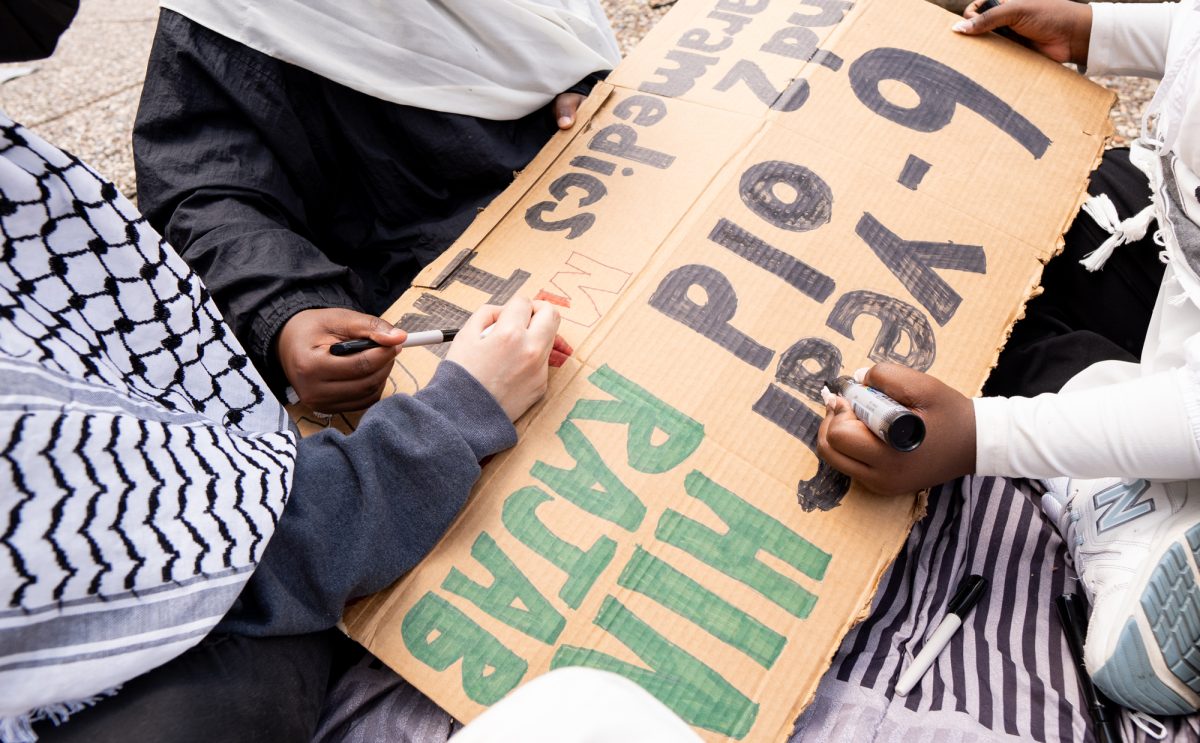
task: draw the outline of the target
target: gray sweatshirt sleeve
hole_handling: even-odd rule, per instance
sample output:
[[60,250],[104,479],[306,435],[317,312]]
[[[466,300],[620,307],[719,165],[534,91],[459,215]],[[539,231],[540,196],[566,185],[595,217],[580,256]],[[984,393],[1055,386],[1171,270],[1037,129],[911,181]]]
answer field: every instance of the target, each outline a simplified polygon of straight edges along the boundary
[[347,601],[384,588],[420,561],[436,544],[464,504],[480,472],[480,460],[517,443],[515,430],[497,401],[466,371],[452,362],[442,362],[428,386],[413,396],[395,395],[375,404],[350,436],[329,429],[305,439],[300,444],[292,491],[276,530],[254,575],[217,631],[257,636],[301,634],[328,628],[337,622]]

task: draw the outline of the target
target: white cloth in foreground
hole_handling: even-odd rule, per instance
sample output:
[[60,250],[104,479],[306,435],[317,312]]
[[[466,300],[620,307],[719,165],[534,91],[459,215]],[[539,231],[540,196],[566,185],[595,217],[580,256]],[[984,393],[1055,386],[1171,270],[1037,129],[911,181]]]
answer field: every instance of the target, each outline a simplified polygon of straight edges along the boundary
[[630,680],[609,672],[585,668],[569,667],[555,670],[532,680],[486,711],[451,739],[450,743],[701,743],[701,739],[688,725],[648,692]]
[[386,2],[375,0],[163,0],[161,5],[246,46],[359,91],[398,104],[495,120],[514,120],[533,112],[594,71],[611,70],[621,59],[616,40],[598,0],[410,0]]

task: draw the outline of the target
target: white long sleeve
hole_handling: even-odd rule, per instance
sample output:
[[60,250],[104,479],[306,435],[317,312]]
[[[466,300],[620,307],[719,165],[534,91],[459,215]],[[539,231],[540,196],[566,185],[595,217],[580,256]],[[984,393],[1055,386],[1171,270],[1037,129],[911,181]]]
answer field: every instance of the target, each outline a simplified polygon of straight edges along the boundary
[[1130,75],[1160,79],[1164,74],[1173,21],[1175,14],[1191,11],[1184,3],[1131,4],[1092,3],[1092,19],[1087,70],[1089,75]]
[[1032,398],[980,398],[975,400],[977,447],[976,471],[980,474],[1020,477],[1050,477],[1065,476],[1087,478],[1115,476],[1174,480],[1200,478],[1200,450],[1191,423],[1200,419],[1200,403],[1189,368],[1179,368],[1123,382],[1075,392],[1042,395]]
[[[1139,365],[1105,362],[1087,368],[1068,383],[1064,392],[1029,398],[988,398],[975,400],[977,473],[1032,477],[1120,477],[1176,480],[1200,478],[1200,309],[1187,256],[1176,244],[1173,230],[1166,230],[1161,211],[1158,227],[1166,232],[1166,247],[1171,255]],[[1176,3],[1140,4],[1093,3],[1088,74],[1128,74],[1167,79],[1159,96],[1154,135],[1172,131],[1170,150],[1179,158],[1173,173],[1183,187],[1183,213],[1174,215],[1179,224],[1199,224],[1190,194],[1200,167],[1200,0],[1186,0]],[[1159,190],[1162,174],[1151,176],[1152,188]]]

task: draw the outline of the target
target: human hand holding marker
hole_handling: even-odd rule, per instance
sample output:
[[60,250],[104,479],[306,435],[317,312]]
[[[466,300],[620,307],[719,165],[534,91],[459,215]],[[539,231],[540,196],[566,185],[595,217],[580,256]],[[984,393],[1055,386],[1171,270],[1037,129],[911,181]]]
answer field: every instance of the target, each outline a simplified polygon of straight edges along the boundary
[[[412,331],[397,348],[401,349],[439,344],[452,342],[462,330],[458,328]],[[376,348],[380,345],[371,338],[359,338],[332,344],[328,349],[333,356],[350,356],[372,348]],[[574,351],[561,336],[556,334],[548,360],[548,366],[556,368],[561,367]],[[488,326],[481,332],[480,337],[487,337],[493,326]]]
[[1067,0],[1002,0],[996,5],[979,12],[981,8],[988,5],[993,0],[973,0],[964,11],[964,19],[953,26],[954,31],[967,35],[977,35],[1006,28],[1020,36],[1023,43],[1056,62],[1073,62],[1080,65],[1087,64],[1090,39],[1092,12],[1088,5]]
[[[378,317],[342,308],[320,308],[301,311],[287,320],[277,337],[275,350],[281,366],[298,400],[315,410],[332,413],[363,409],[379,399],[400,346],[407,338],[407,334]],[[328,348],[333,344],[355,338],[370,339],[373,347],[351,356],[340,357],[329,354]]]
[[546,301],[532,301],[523,297],[515,297],[504,306],[484,305],[471,316],[461,329],[444,358],[461,366],[477,380],[497,401],[513,422],[545,394],[548,386],[548,369],[552,354],[557,350],[564,360],[570,349],[556,334],[560,319],[557,308]]
[[882,440],[864,423],[857,418],[848,402],[840,397],[831,398],[817,435],[817,454],[824,461],[869,490],[882,494],[898,495],[917,491],[973,472],[975,468],[975,429],[974,408],[971,400],[929,375],[896,364],[879,364],[868,370],[863,381],[924,418],[926,430],[925,438],[919,449],[905,452],[897,450]]

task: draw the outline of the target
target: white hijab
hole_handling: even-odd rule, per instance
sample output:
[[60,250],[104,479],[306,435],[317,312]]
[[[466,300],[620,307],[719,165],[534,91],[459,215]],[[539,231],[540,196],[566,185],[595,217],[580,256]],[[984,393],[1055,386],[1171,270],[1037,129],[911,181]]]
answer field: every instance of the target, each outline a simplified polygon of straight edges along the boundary
[[496,120],[515,120],[536,110],[592,72],[612,69],[621,59],[617,43],[598,0],[333,0],[163,0],[161,5],[246,46],[372,96],[405,105]]

